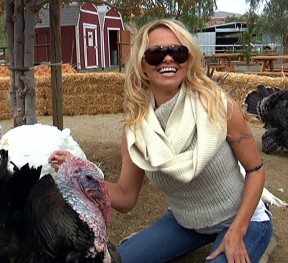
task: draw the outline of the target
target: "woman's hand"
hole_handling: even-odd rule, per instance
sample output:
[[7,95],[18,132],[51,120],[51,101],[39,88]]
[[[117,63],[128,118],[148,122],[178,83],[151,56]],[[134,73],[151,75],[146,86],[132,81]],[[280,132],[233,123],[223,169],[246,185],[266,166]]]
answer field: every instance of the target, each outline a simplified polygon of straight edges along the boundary
[[56,150],[58,151],[53,152],[49,158],[48,161],[53,168],[57,170],[59,169],[60,165],[72,157],[74,156],[68,151],[60,150]]
[[211,260],[216,258],[219,254],[224,253],[225,253],[228,263],[232,263],[236,262],[243,263],[251,263],[243,238],[243,236],[239,231],[235,231],[230,227],[223,240],[219,247],[210,255],[205,259],[207,260]]

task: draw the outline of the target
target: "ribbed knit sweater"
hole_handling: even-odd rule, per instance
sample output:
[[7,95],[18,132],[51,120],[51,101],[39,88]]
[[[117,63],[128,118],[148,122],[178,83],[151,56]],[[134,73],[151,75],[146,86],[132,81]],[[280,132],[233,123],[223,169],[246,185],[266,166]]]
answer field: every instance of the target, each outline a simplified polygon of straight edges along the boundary
[[[148,178],[158,187],[164,191],[168,199],[174,215],[179,224],[186,228],[197,229],[214,226],[236,215],[241,202],[244,180],[233,152],[226,140],[227,129],[224,120],[221,126],[213,124],[209,121],[206,111],[196,95],[187,95],[181,88],[179,93],[171,100],[154,111],[152,104],[147,119],[140,127],[134,130],[127,129],[128,149],[133,162],[146,171]],[[223,94],[224,104],[226,102]]]

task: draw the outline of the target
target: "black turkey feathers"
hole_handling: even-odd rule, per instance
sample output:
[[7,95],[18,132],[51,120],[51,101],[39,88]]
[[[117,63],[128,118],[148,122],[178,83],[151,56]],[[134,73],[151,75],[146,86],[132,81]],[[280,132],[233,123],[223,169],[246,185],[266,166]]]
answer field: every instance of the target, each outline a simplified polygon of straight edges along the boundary
[[265,98],[276,92],[280,91],[280,89],[279,88],[267,87],[263,85],[258,85],[256,89],[256,90],[251,91],[246,97],[245,99],[245,103],[246,111],[252,114],[257,115],[260,117],[258,114],[257,109],[259,101],[260,102]]
[[75,157],[63,164],[55,176],[48,174],[40,178],[41,167],[31,168],[28,164],[21,167],[14,166],[14,173],[7,169],[8,161],[8,151],[1,149],[0,154],[0,254],[0,263],[51,263],[67,263],[95,263],[122,262],[120,257],[112,243],[108,242],[107,226],[110,214],[110,202],[104,185],[103,174],[99,167],[85,160]]
[[288,142],[287,134],[288,128],[288,90],[282,90],[278,88],[267,87],[263,85],[259,85],[256,90],[252,91],[246,97],[245,101],[245,105],[247,112],[257,115],[264,125],[264,128],[267,130],[262,137],[262,151],[266,153],[270,153],[276,151],[278,147],[287,148]]

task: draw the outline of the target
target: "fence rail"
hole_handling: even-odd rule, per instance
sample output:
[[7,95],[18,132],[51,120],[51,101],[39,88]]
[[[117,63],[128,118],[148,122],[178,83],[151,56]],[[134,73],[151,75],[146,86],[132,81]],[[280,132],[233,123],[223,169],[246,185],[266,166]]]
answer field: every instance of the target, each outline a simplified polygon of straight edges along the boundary
[[[200,43],[201,50],[202,48],[203,53],[207,55],[215,53],[223,53],[227,52],[232,53],[239,53],[245,52],[245,47],[244,49],[243,45],[238,44],[230,45],[201,45]],[[268,53],[273,53],[282,54],[283,50],[282,46],[281,45],[261,44],[251,44],[251,53],[253,54]]]

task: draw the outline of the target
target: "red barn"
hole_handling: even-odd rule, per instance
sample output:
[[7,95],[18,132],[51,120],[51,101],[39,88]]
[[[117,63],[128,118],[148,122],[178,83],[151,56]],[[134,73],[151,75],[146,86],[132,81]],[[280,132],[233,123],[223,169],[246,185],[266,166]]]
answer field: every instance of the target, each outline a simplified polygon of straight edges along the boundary
[[[106,68],[112,65],[117,65],[119,60],[119,50],[121,40],[121,36],[124,30],[122,18],[120,13],[105,5],[97,6],[91,3],[87,3],[83,5],[72,4],[68,7],[61,9],[61,30],[62,52],[62,62],[71,64],[75,66],[79,69],[83,69]],[[41,23],[35,26],[35,63],[49,62],[50,58],[49,49],[50,49],[49,10],[43,8],[40,12]]]

